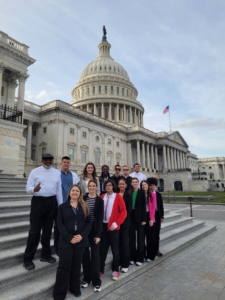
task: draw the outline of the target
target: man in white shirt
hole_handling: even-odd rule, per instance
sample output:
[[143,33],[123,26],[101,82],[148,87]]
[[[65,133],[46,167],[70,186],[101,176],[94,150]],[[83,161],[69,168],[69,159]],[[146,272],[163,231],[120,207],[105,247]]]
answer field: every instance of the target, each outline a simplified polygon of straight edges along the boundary
[[50,240],[52,232],[53,222],[54,221],[58,206],[63,202],[62,197],[62,192],[60,175],[59,171],[52,167],[54,156],[51,154],[47,153],[42,156],[42,166],[33,169],[28,177],[26,189],[27,193],[33,195],[31,202],[30,221],[30,226],[26,249],[24,255],[24,263],[23,265],[26,270],[31,270],[35,268],[33,261],[39,243],[41,230],[42,230],[42,235],[41,240],[42,248],[40,261],[51,263],[53,263],[57,260],[51,256]]
[[134,171],[134,172],[129,175],[133,178],[137,178],[139,182],[138,188],[139,187],[140,189],[140,185],[141,181],[146,180],[146,176],[142,173],[140,171],[141,167],[139,163],[135,163],[133,167]]

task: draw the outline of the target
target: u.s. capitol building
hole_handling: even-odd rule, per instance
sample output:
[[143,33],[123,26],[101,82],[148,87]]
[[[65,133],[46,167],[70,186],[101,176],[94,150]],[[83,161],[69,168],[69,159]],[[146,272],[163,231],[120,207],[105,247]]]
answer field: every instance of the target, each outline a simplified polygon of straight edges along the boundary
[[[137,99],[138,93],[137,89],[131,81],[126,70],[109,55],[111,46],[104,35],[98,47],[100,55],[84,69],[78,82],[72,90],[72,100],[69,104],[60,100],[55,100],[41,106],[24,100],[25,82],[27,77],[27,67],[36,61],[28,55],[28,47],[11,38],[6,34],[0,31],[0,74],[1,100],[0,104],[14,106],[16,86],[19,82],[18,96],[16,100],[17,109],[24,110],[23,117],[23,123],[13,129],[22,132],[17,146],[18,164],[18,171],[15,167],[10,171],[5,162],[0,160],[0,171],[22,175],[23,171],[27,176],[30,170],[41,164],[42,153],[49,152],[55,156],[55,167],[60,168],[61,157],[69,154],[72,164],[71,169],[80,174],[88,161],[94,162],[99,173],[103,164],[109,165],[112,173],[115,164],[128,164],[131,168],[136,161],[141,164],[143,172],[150,176],[156,176],[159,180],[159,187],[163,190],[178,190],[207,189],[206,181],[192,180],[192,172],[198,172],[197,156],[189,152],[187,143],[178,131],[157,133],[145,128],[143,123],[144,107]],[[6,126],[1,119],[0,137],[5,131],[1,127]],[[1,149],[0,154],[0,159],[3,152],[7,158],[7,149]]]

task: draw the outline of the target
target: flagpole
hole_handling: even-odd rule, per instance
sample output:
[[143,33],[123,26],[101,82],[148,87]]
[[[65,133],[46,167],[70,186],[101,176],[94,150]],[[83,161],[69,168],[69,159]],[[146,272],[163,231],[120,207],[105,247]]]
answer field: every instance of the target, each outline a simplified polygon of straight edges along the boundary
[[169,110],[169,119],[170,131],[171,133],[171,124],[170,111],[170,107]]

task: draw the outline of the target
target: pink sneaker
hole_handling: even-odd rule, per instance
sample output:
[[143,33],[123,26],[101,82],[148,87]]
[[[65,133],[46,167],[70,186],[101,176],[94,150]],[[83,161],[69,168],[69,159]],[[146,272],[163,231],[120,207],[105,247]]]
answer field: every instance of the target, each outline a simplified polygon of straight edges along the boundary
[[112,274],[112,280],[118,280],[119,276],[120,276],[120,272],[118,272],[114,271]]

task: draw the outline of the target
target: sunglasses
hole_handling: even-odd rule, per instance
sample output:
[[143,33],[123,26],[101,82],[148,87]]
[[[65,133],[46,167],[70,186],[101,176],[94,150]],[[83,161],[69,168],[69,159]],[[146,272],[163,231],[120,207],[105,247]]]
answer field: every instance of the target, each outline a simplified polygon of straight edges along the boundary
[[116,171],[121,171],[121,169],[119,168],[115,168]]
[[129,169],[123,169],[123,171],[129,171]]

